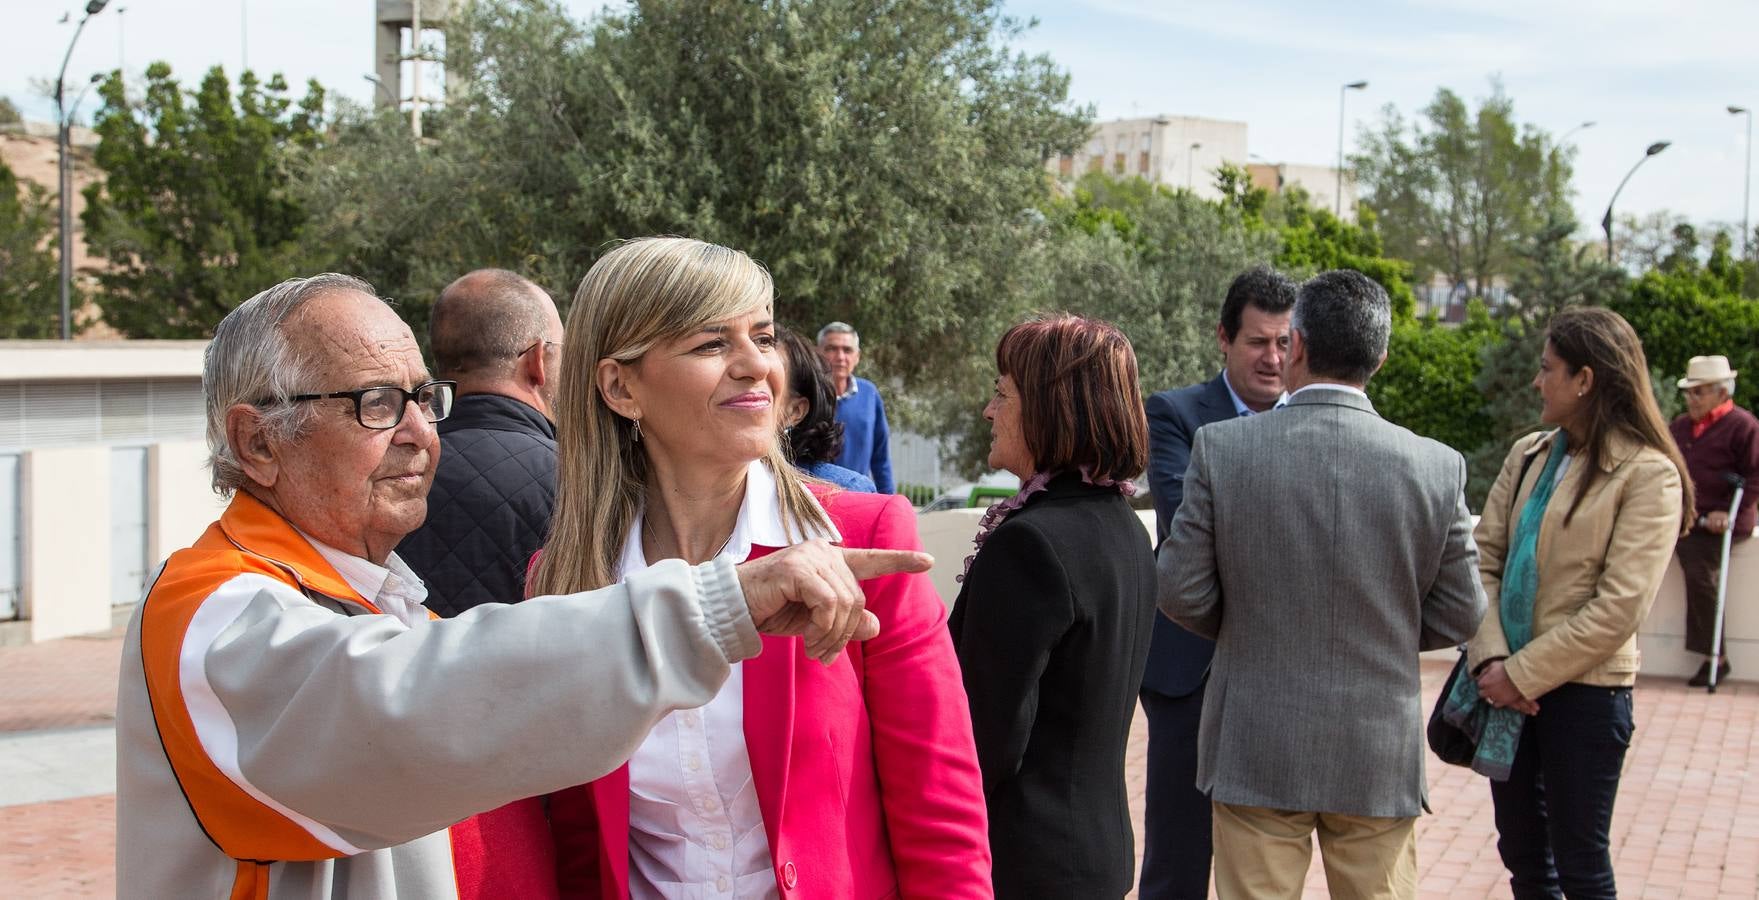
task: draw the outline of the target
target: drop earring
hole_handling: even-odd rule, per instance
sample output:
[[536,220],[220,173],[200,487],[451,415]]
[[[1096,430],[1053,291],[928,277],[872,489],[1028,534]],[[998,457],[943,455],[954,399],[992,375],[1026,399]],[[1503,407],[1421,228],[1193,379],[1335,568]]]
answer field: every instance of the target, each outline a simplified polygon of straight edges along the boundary
[[631,419],[631,439],[632,443],[640,443],[642,440],[642,435],[641,426],[639,418]]

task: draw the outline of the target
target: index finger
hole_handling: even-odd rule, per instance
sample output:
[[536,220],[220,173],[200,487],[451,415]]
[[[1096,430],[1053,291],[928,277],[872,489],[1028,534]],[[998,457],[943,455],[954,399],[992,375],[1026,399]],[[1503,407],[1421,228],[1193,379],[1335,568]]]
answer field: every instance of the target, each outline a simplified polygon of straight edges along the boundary
[[930,554],[918,551],[838,548],[846,565],[858,581],[897,573],[920,573],[930,571],[935,561]]

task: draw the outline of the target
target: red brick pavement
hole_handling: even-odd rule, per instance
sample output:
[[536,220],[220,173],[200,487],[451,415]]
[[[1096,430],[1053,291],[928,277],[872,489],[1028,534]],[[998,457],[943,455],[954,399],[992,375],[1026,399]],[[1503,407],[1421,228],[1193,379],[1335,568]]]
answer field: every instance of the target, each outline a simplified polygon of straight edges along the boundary
[[[1759,898],[1759,685],[1731,682],[1713,697],[1676,679],[1644,678],[1636,697],[1637,731],[1623,780],[1611,838],[1622,895],[1636,898]],[[79,897],[113,896],[114,796],[0,808],[0,897]],[[1418,820],[1420,891],[1424,898],[1508,898],[1507,878],[1497,858],[1489,792],[1482,777],[1429,760],[1430,803],[1437,813]],[[62,641],[30,647],[0,648],[0,685],[23,687],[18,709],[9,701],[0,714],[0,724],[41,722],[26,727],[58,727],[102,721],[111,716],[119,640],[112,638]],[[1145,728],[1139,715],[1128,752],[1130,791],[1137,832],[1140,836]],[[1431,703],[1448,667],[1434,662],[1424,668],[1425,692]],[[1308,882],[1308,897],[1327,897],[1317,852]]]
[[103,634],[0,649],[0,733],[85,726],[108,723],[114,720],[121,642],[121,630]]
[[113,862],[115,843],[115,799],[114,794],[21,806],[0,807],[0,897],[33,898],[77,898],[117,896]]

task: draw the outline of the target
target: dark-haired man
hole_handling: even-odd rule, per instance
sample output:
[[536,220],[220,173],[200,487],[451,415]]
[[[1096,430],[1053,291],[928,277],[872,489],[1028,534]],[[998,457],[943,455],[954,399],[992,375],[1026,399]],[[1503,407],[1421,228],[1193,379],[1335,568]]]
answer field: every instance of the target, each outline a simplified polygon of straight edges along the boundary
[[429,592],[426,606],[447,618],[483,603],[510,603],[522,598],[526,565],[547,536],[555,496],[556,446],[553,418],[564,327],[551,297],[534,283],[508,270],[480,269],[460,277],[441,292],[430,314],[430,344],[439,377],[458,382],[453,411],[438,427],[442,453],[428,501],[428,519],[400,543],[397,552],[425,582]]
[[[1139,896],[1146,900],[1202,900],[1208,896],[1211,850],[1211,801],[1196,788],[1198,727],[1213,644],[1157,614],[1140,698],[1149,723],[1144,850]],[[1236,276],[1225,295],[1215,336],[1224,361],[1222,371],[1208,381],[1151,395],[1146,405],[1150,434],[1149,480],[1156,511],[1157,539],[1164,539],[1183,497],[1184,480],[1194,434],[1207,423],[1268,411],[1284,398],[1282,364],[1288,348],[1290,312],[1296,299],[1296,284],[1262,264]]]
[[1384,289],[1357,271],[1324,272],[1300,287],[1283,377],[1291,396],[1276,414],[1215,422],[1196,433],[1182,503],[1159,554],[1160,609],[1180,624],[1217,642],[1200,724],[1197,786],[1212,799],[1215,880],[1220,897],[1300,898],[1316,832],[1333,897],[1416,898],[1415,821],[1426,799],[1419,652],[1459,643],[1473,634],[1486,608],[1464,492],[1467,468],[1459,452],[1379,418],[1364,390],[1385,359],[1391,327],[1390,303]]

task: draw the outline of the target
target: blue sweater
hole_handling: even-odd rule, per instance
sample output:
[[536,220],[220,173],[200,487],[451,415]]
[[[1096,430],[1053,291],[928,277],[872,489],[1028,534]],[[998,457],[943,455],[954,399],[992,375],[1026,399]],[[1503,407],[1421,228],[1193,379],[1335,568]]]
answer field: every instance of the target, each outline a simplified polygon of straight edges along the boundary
[[883,403],[875,385],[870,381],[856,377],[852,379],[853,391],[839,399],[835,418],[845,426],[843,449],[835,464],[872,478],[879,493],[888,494],[895,492],[889,454],[889,432]]
[[814,462],[798,467],[805,473],[850,491],[869,493],[876,493],[876,486],[868,476],[828,462]]

